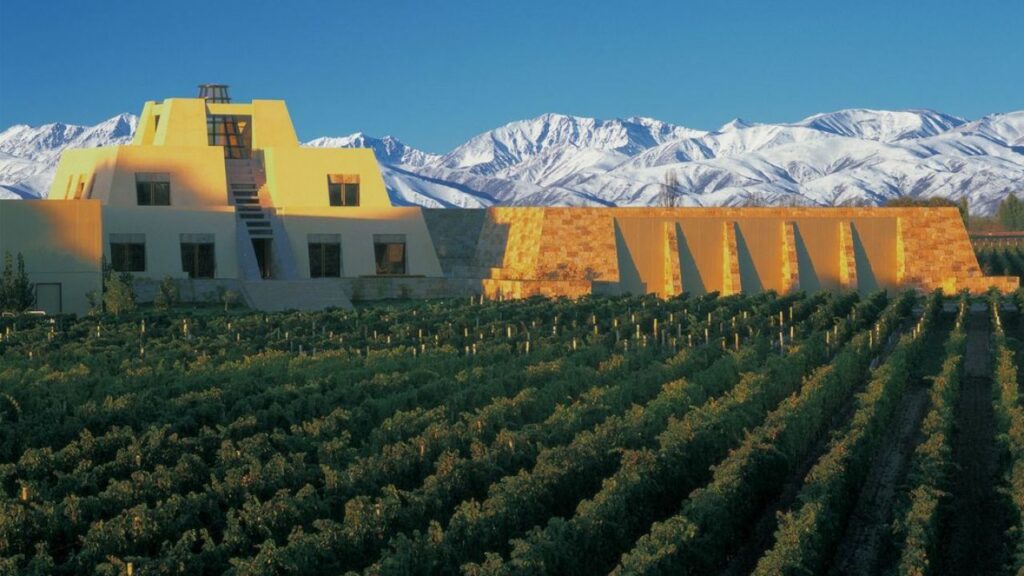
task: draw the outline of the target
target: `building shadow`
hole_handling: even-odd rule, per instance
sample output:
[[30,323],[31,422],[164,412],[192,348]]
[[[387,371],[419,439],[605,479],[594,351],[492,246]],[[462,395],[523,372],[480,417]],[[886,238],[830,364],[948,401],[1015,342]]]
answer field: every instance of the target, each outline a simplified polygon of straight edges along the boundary
[[702,277],[700,271],[686,237],[680,224],[675,224],[679,250],[679,262],[682,281],[682,290],[687,293],[694,295],[702,295],[707,293],[706,283]]
[[737,244],[737,251],[740,274],[741,290],[746,293],[755,293],[764,291],[764,285],[755,265],[747,243],[743,233],[739,226],[735,224],[729,224],[734,226]]
[[860,236],[857,227],[851,223],[852,238],[854,250],[858,290],[864,292],[873,292],[881,288],[876,275],[871,266],[867,253]]
[[621,291],[636,294],[645,294],[647,291],[634,257],[630,251],[627,243],[623,235],[619,222],[613,219],[614,230],[619,274],[619,283]]
[[821,289],[822,287],[819,275],[810,256],[798,225],[794,227],[794,239],[797,257],[797,267],[799,278],[799,284],[797,288],[804,291],[813,292]]

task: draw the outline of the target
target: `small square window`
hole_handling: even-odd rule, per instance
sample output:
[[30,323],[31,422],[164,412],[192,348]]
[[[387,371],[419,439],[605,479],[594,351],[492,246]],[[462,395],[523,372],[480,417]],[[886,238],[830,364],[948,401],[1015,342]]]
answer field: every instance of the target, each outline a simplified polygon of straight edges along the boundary
[[111,265],[114,271],[121,272],[144,272],[146,268],[146,259],[145,238],[144,234],[110,234],[110,247]]
[[346,206],[350,207],[359,206],[360,202],[360,184],[358,175],[339,175],[328,175],[328,188],[329,204],[332,206]]
[[374,235],[374,252],[377,275],[407,275],[406,248],[406,235],[382,235]]
[[182,270],[187,273],[190,278],[213,278],[215,274],[215,247],[213,234],[181,234],[181,244]]
[[334,234],[310,234],[308,238],[308,247],[310,274],[310,278],[336,278],[341,277],[341,258],[340,235]]
[[137,202],[138,206],[170,206],[170,181],[169,174],[163,173],[136,173],[136,180]]

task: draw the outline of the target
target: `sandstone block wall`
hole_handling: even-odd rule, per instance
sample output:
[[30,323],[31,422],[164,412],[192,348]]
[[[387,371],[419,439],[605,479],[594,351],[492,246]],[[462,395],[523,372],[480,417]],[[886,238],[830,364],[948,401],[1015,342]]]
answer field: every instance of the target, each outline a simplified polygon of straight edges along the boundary
[[775,290],[781,292],[799,289],[904,289],[985,292],[991,285],[1007,292],[1019,286],[1016,277],[984,277],[956,208],[520,208],[504,207],[485,210],[424,210],[426,221],[442,259],[457,255],[462,265],[444,269],[448,276],[481,278],[483,293],[519,297],[535,294],[575,296],[595,290],[615,292],[652,292],[666,296],[687,293]]

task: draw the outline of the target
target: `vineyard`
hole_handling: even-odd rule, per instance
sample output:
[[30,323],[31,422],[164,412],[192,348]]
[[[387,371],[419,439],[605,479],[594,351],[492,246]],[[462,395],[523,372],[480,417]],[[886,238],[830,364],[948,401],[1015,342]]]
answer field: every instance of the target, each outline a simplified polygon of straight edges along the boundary
[[[140,575],[199,574],[531,575],[536,574],[997,574],[1024,571],[1024,408],[1020,376],[1023,294],[982,298],[842,293],[677,298],[623,297],[497,302],[458,300],[376,305],[349,311],[278,313],[143,310],[121,317],[0,317],[0,573]],[[993,252],[986,265],[1024,267],[1024,252]]]
[[1002,244],[994,242],[981,242],[976,248],[977,257],[984,273],[988,275],[1016,276],[1024,280],[1024,243],[1019,242]]

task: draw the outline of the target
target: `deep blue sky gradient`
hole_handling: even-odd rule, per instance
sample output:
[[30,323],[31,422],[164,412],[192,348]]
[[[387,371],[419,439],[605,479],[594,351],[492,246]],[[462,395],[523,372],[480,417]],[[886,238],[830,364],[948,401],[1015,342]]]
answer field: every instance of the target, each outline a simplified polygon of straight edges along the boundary
[[16,123],[38,124],[56,121],[91,124],[121,112],[139,112],[145,100],[194,95],[198,82],[229,82],[234,99],[286,98],[301,140],[362,130],[377,137],[388,133],[426,151],[443,152],[475,134],[508,121],[553,112],[608,118],[645,115],[700,129],[712,129],[735,117],[764,122],[793,121],[814,113],[848,107],[891,108],[923,107],[967,117],[1024,108],[1024,4],[1021,0],[937,1],[623,1],[300,1],[0,0],[0,130]]

